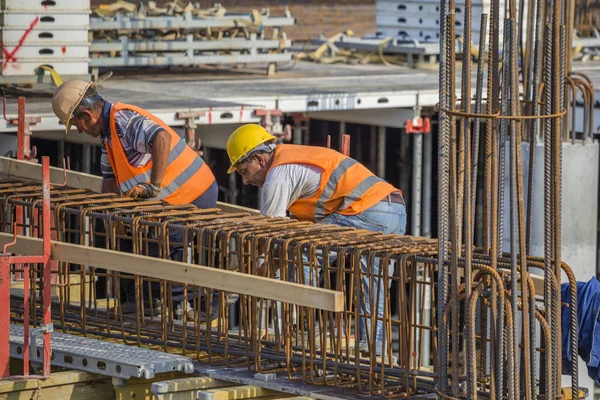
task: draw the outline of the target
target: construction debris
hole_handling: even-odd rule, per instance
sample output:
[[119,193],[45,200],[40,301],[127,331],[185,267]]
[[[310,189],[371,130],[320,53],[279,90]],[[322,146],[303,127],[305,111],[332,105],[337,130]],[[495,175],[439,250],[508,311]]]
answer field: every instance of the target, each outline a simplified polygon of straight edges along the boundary
[[387,65],[407,64],[412,67],[419,63],[438,63],[439,45],[432,43],[420,43],[416,41],[403,42],[391,37],[377,39],[353,38],[350,30],[335,35],[328,39],[321,36],[311,43],[320,47],[310,53],[295,53],[294,58],[298,60],[308,59],[317,62],[326,64],[337,63],[359,64],[380,63]]

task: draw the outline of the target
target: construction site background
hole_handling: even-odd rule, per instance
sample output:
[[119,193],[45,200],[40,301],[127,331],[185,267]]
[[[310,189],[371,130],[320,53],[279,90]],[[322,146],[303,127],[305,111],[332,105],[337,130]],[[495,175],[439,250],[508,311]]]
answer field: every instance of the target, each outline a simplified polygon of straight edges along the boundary
[[[251,0],[249,1],[221,1],[220,4],[230,12],[247,12],[252,9],[260,9],[268,6],[272,15],[283,15],[287,6],[293,18],[297,18],[297,25],[284,28],[288,36],[296,42],[306,42],[317,38],[319,34],[330,36],[348,30],[352,30],[355,36],[359,37],[376,32],[375,13],[375,0],[362,1],[358,0],[340,0],[328,1],[306,0],[283,1],[277,0]],[[114,3],[111,1],[91,0],[92,8],[98,5]],[[200,1],[200,7],[209,8],[214,6],[215,1]],[[171,2],[164,0],[156,0],[157,7]],[[189,2],[180,0],[179,4],[184,6]],[[140,1],[129,1],[136,4]]]

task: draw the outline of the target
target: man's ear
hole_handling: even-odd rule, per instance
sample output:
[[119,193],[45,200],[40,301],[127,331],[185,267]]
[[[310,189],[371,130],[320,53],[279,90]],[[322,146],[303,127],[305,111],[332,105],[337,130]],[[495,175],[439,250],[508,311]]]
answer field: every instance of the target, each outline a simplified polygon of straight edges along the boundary
[[94,116],[92,112],[89,110],[83,110],[79,116],[79,119],[84,119],[82,120],[90,121],[92,120]]
[[265,166],[266,164],[266,162],[264,156],[261,154],[256,154],[253,156],[254,158],[261,168]]

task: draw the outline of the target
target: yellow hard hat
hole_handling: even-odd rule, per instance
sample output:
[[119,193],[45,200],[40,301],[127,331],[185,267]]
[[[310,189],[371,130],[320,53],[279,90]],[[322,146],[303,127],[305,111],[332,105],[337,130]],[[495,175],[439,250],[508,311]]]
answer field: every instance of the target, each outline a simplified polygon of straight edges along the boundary
[[74,111],[80,103],[89,87],[93,84],[93,83],[79,80],[70,80],[65,82],[56,88],[53,95],[52,102],[53,111],[56,115],[65,125],[66,133],[68,133],[71,126],[70,122]]
[[245,124],[234,131],[227,140],[226,146],[226,150],[232,165],[228,170],[228,174],[233,173],[236,169],[236,164],[240,161],[252,150],[262,144],[276,139],[275,136],[271,135],[265,128],[257,124]]

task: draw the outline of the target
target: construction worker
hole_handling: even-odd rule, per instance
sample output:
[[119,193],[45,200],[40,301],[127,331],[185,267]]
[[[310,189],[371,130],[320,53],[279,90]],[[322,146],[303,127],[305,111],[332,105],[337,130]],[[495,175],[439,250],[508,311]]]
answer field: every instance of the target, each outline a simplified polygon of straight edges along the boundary
[[217,204],[218,188],[214,176],[208,166],[196,152],[172,129],[157,117],[141,108],[119,102],[112,104],[101,97],[92,83],[78,80],[71,80],[65,82],[55,90],[52,101],[53,110],[59,119],[64,122],[67,134],[73,124],[80,133],[84,132],[94,138],[99,137],[102,143],[101,169],[103,176],[103,192],[121,193],[136,199],[162,199],[171,204],[193,204],[201,208],[212,208]]
[[[280,144],[276,145],[275,138],[260,125],[248,124],[240,127],[231,134],[226,144],[226,148],[231,164],[228,173],[239,172],[245,184],[262,187],[260,210],[261,214],[276,217],[284,217],[288,211],[298,220],[320,222],[401,235],[405,233],[406,211],[401,191],[374,175],[360,163],[334,150],[322,147]],[[369,299],[370,292],[368,275],[363,275],[365,292],[360,304],[360,314],[371,315]],[[366,340],[367,324],[362,317],[359,324],[359,351],[364,352],[369,349]],[[380,320],[377,325],[376,354],[381,355],[383,327]],[[311,276],[310,267],[304,267],[304,283],[317,283],[316,276]],[[381,284],[378,312],[379,318],[383,318],[384,290]],[[378,274],[378,260],[376,260],[373,273]],[[362,260],[363,272],[367,270],[366,260]]]
[[[99,138],[102,143],[101,168],[103,178],[102,191],[106,193],[112,192],[138,199],[161,199],[170,204],[192,204],[200,208],[212,208],[216,205],[218,194],[218,186],[210,168],[202,159],[175,131],[153,114],[135,106],[117,102],[112,104],[101,97],[93,83],[79,80],[71,80],[63,83],[55,90],[52,100],[53,111],[63,123],[67,134],[73,124],[80,133],[85,133],[94,138]],[[136,300],[132,285],[123,289],[126,303],[131,303]],[[170,236],[171,243],[181,243],[183,239],[181,231],[175,230]],[[178,259],[181,248],[171,248],[171,258]],[[158,248],[149,250],[150,256],[157,256]]]

